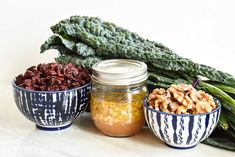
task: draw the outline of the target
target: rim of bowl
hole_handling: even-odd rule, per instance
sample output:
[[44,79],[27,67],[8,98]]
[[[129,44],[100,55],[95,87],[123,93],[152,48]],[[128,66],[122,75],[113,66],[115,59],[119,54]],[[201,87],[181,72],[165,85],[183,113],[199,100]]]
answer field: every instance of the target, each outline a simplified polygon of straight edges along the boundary
[[176,114],[170,113],[159,111],[149,107],[148,103],[147,101],[148,97],[147,95],[144,99],[144,107],[148,108],[147,109],[152,111],[155,112],[162,114],[176,116],[190,116],[205,115],[210,114],[216,112],[221,109],[221,103],[217,98],[213,97],[214,99],[218,104],[217,108],[214,110],[210,112],[198,114]]
[[15,80],[12,81],[12,86],[18,89],[29,92],[38,93],[57,93],[69,91],[76,90],[86,87],[90,85],[91,85],[91,81],[88,83],[82,86],[66,90],[62,90],[48,91],[38,91],[27,89],[20,87],[15,84]]

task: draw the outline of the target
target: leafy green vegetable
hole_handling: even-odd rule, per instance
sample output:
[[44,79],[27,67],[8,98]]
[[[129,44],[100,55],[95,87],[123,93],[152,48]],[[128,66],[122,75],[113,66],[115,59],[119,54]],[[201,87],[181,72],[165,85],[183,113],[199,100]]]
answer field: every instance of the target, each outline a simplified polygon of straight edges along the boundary
[[154,63],[154,66],[163,69],[175,71],[179,71],[192,74],[195,76],[201,75],[206,77],[213,81],[217,81],[226,84],[230,85],[235,86],[235,78],[231,75],[222,72],[208,66],[197,64],[188,59],[181,57],[174,53],[166,47],[161,44],[152,41],[146,40],[141,37],[135,33],[129,31],[120,27],[116,26],[115,24],[103,21],[101,19],[94,17],[73,16],[69,19],[63,20],[51,27],[52,31],[57,34],[64,38],[75,42],[79,41],[94,48],[96,50],[95,54],[98,56],[107,57],[124,58],[140,60],[145,62],[149,62]]
[[[235,121],[234,114],[231,112],[228,111],[226,112],[228,116],[227,116],[231,125],[232,122],[235,126]],[[235,131],[235,128],[234,129]]]
[[229,119],[229,123],[230,129],[231,127],[233,131],[231,132],[234,132],[235,130],[235,124],[230,120]]
[[227,132],[233,139],[234,142],[235,140],[235,130],[234,130],[230,127],[227,131]]
[[222,129],[217,127],[210,136],[209,138],[205,139],[202,143],[213,146],[221,148],[226,149],[233,151],[235,151],[235,141],[234,143],[235,138],[230,134],[231,129],[230,128],[226,130],[224,130]]
[[220,127],[224,130],[228,130],[229,126],[229,124],[227,116],[224,110],[221,110],[220,119],[219,117],[218,126]]
[[235,151],[235,143],[231,140],[227,138],[209,138],[205,139],[202,143],[214,146],[221,148],[230,150]]
[[129,31],[120,27],[119,27],[112,23],[103,21],[99,18],[95,17],[77,16],[73,16],[68,19],[63,20],[51,27],[51,30],[56,34],[58,34],[67,39],[67,38],[71,40],[80,40],[90,46],[97,48],[101,46],[107,46],[111,44],[116,44],[139,48],[143,50],[144,51],[157,51],[160,53],[162,52],[176,56],[178,56],[165,46],[159,43],[147,40],[144,39],[137,34]]
[[68,55],[63,55],[56,58],[55,59],[57,63],[65,64],[72,63],[76,65],[90,68],[92,67],[92,65],[102,60],[100,59],[102,58],[97,57],[93,56],[95,57],[91,57],[83,58],[76,55],[70,55],[66,54]]
[[48,39],[42,46],[41,44],[41,53],[42,53],[47,50],[51,49],[55,49],[59,51],[59,52],[63,54],[64,53],[69,54],[71,54],[75,53],[68,48],[67,49],[67,45],[65,45],[62,43],[61,38],[55,35],[54,35],[49,38]]
[[[77,53],[79,55],[84,57],[93,56],[95,55],[95,50],[91,47],[90,47],[85,44],[81,42],[76,42],[65,39],[59,36],[53,35],[41,46],[41,53],[42,53],[47,50],[52,49],[56,49],[62,54],[72,54]],[[61,49],[61,48],[65,48],[66,49]]]
[[235,94],[235,88],[229,86],[224,84],[214,82],[210,82],[211,85],[213,85],[222,90],[225,92],[233,94]]
[[201,81],[199,85],[202,88],[206,91],[210,93],[224,102],[225,103],[222,103],[224,107],[228,110],[230,110],[235,116],[235,100],[228,95],[228,94],[216,87],[208,83]]
[[226,136],[235,137],[235,131],[234,127],[235,121],[235,78],[231,75],[205,65],[195,63],[188,59],[181,57],[165,46],[156,42],[147,40],[139,36],[138,34],[131,32],[112,23],[107,22],[95,17],[77,16],[73,16],[70,18],[62,21],[51,27],[51,29],[55,35],[51,36],[41,47],[41,53],[50,49],[56,49],[60,52],[60,56],[54,60],[57,62],[66,64],[71,63],[82,66],[91,68],[92,65],[100,60],[114,58],[124,58],[138,60],[145,62],[148,66],[148,70],[150,74],[147,84],[150,90],[157,87],[168,88],[172,83],[176,84],[183,83],[191,84],[200,75],[208,78],[210,81],[200,81],[199,85],[196,88],[207,92],[220,99],[222,103],[223,107],[221,116],[219,120],[219,125],[226,133],[221,137],[211,137],[204,141],[204,143],[231,150],[235,150],[235,144]]
[[156,73],[162,75],[160,76],[164,76],[172,79],[177,79],[183,77],[177,72],[172,71],[159,68],[154,67],[153,64],[149,63],[147,64],[148,66],[148,71],[152,73]]
[[160,83],[158,82],[154,82],[150,80],[147,81],[148,88],[152,90],[156,88],[156,87],[161,88],[165,88],[165,89],[169,88],[171,84]]
[[169,84],[173,84],[174,82],[174,80],[163,76],[157,75],[159,74],[150,73],[149,75],[149,79],[154,81],[155,82],[159,82]]

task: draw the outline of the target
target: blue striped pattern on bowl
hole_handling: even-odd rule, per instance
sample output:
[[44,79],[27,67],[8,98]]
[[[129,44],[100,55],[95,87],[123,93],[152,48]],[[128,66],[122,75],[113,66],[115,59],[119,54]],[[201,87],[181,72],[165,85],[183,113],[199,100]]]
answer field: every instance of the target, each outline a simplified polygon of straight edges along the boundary
[[157,137],[163,141],[168,145],[177,148],[190,148],[195,146],[209,136],[217,125],[220,113],[221,107],[221,105],[219,101],[215,99],[216,101],[219,105],[216,110],[213,111],[209,113],[203,114],[182,114],[184,115],[166,113],[155,110],[149,107],[147,100],[147,96],[144,100],[144,108],[145,118],[148,125],[151,130]]
[[91,83],[84,86],[68,90],[60,91],[39,91],[27,90],[23,88],[19,87],[15,85],[14,80],[12,84],[13,86],[14,99],[18,108],[25,117],[34,122],[35,122],[37,127],[41,129],[48,130],[59,130],[71,125],[72,122],[84,112],[88,104],[91,87]]

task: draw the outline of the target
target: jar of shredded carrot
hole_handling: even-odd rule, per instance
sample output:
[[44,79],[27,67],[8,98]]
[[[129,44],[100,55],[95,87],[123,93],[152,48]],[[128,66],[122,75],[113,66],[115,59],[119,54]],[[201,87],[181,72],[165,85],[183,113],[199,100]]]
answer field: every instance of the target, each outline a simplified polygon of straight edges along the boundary
[[143,101],[144,97],[148,94],[146,86],[146,81],[148,76],[147,71],[147,67],[145,63],[137,61],[131,60],[116,59],[114,60],[107,60],[100,62],[96,64],[92,67],[93,72],[92,78],[93,82],[90,106],[91,104],[91,110],[92,118],[96,126],[100,131],[106,135],[117,137],[122,137],[129,136],[133,135],[137,133],[143,128],[145,121],[143,109]]

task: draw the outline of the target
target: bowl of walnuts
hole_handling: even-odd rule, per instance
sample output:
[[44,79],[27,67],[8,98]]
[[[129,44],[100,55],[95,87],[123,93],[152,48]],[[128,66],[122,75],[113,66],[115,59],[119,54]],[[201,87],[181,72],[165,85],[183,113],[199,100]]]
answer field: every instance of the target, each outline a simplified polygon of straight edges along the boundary
[[44,130],[52,131],[59,130],[67,128],[71,125],[73,121],[83,113],[86,108],[88,104],[91,87],[91,82],[90,74],[89,70],[84,68],[78,67],[72,64],[62,65],[64,64],[51,63],[46,64],[40,64],[37,66],[33,66],[27,69],[25,73],[17,76],[12,82],[14,98],[16,104],[18,108],[25,117],[35,123],[37,128]]
[[154,89],[150,95],[144,99],[144,108],[145,118],[148,125],[151,131],[160,139],[166,144],[171,147],[176,148],[183,149],[195,147],[198,143],[202,141],[209,136],[217,125],[220,114],[221,109],[221,105],[219,101],[203,91],[198,91],[190,85],[184,84],[179,84],[177,85],[173,84],[167,89],[160,88]]

